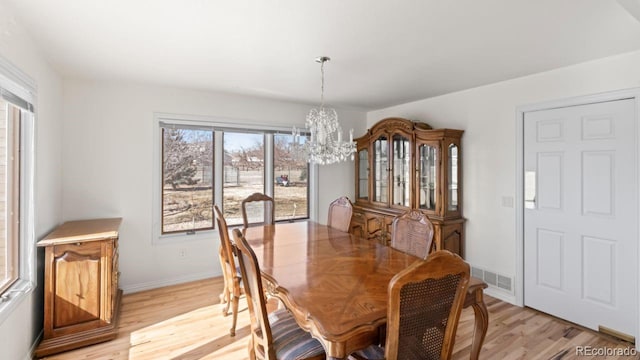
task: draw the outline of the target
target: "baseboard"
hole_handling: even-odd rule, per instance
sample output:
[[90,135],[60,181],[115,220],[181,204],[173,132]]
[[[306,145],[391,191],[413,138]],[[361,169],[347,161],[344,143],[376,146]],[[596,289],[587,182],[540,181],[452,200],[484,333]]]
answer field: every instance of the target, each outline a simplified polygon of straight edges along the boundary
[[489,287],[484,290],[484,294],[498,299],[505,302],[515,305],[517,305],[515,296],[491,285],[489,285]]
[[24,360],[32,360],[34,357],[35,350],[41,341],[41,340],[43,336],[43,330],[41,330],[31,346],[28,352],[29,353],[25,355]]
[[126,294],[149,290],[167,286],[175,285],[187,282],[200,280],[208,278],[221,276],[221,274],[215,271],[209,271],[205,272],[192,274],[176,277],[152,281],[143,283],[121,286],[122,289],[125,295]]

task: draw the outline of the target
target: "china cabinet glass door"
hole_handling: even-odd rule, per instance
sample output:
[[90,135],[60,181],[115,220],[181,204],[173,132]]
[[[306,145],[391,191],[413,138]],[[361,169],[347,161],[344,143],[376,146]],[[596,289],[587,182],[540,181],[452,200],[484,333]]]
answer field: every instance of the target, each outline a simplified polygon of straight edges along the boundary
[[368,156],[368,149],[363,149],[358,152],[358,198],[360,199],[367,200],[369,195],[368,194],[369,169]]
[[458,198],[459,200],[458,181],[459,170],[458,161],[458,147],[454,144],[450,144],[448,147],[448,203],[447,210],[452,212],[458,211]]
[[386,136],[381,136],[376,140],[374,141],[373,148],[373,174],[374,178],[373,191],[373,201],[385,203],[388,202],[388,170],[389,166],[388,151],[388,140]]
[[436,171],[437,165],[437,151],[435,146],[423,144],[418,147],[418,155],[419,159],[418,168],[418,207],[425,210],[436,211],[437,193],[438,180]]
[[401,135],[393,135],[393,142],[392,146],[393,154],[393,176],[392,180],[393,184],[393,197],[392,204],[394,205],[408,207],[410,206],[410,183],[409,179],[410,167],[410,140]]

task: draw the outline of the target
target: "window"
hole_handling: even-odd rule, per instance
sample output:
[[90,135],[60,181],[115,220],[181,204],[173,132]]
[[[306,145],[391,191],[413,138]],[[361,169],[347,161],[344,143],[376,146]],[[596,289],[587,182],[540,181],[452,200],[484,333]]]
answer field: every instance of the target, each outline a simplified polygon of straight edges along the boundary
[[[158,171],[156,177],[154,195],[154,239],[163,242],[213,229],[215,224],[212,209],[214,204],[219,206],[230,226],[243,224],[241,205],[243,199],[256,192],[264,193],[274,198],[276,221],[290,221],[311,218],[310,195],[314,182],[313,170],[305,160],[300,158],[289,128],[258,125],[253,126],[216,121],[205,118],[155,114]],[[248,210],[249,222],[264,222],[263,207]],[[295,137],[298,144],[307,140],[305,136]],[[190,239],[199,239],[204,237],[196,235]]]
[[213,186],[213,131],[209,129],[201,129],[168,125],[162,127],[162,234],[180,232],[213,229],[214,225],[213,210],[214,191]]
[[[265,160],[264,133],[241,133],[230,131],[223,131],[224,166],[223,173],[224,178],[223,191],[223,214],[229,226],[243,224],[241,209],[241,201],[255,192],[265,193]],[[262,222],[264,218],[263,207],[253,206],[247,209],[249,222]]]
[[35,84],[29,77],[0,57],[0,324],[21,301],[27,293],[31,292],[35,286],[35,247],[33,198],[34,180],[34,117],[32,104],[35,98]]
[[[274,134],[274,183],[275,220],[286,220],[303,219],[309,217],[309,203],[308,205],[309,191],[308,181],[309,173],[309,165],[304,159],[300,159],[295,152],[297,151],[293,146],[293,136],[290,134]],[[307,140],[303,136],[302,141]]]
[[19,137],[20,133],[20,109],[0,98],[0,292],[4,291],[18,279],[19,273],[19,213],[20,185],[19,181],[20,167],[19,147],[20,143]]

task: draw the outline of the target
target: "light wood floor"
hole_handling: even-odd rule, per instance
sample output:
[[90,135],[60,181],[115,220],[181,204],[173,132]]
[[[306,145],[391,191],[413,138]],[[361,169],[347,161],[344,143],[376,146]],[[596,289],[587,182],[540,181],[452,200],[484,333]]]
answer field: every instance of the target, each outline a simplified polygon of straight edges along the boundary
[[[116,340],[45,358],[50,360],[107,359],[154,359],[190,360],[201,359],[239,360],[247,359],[247,346],[249,327],[246,303],[243,297],[240,303],[241,310],[235,337],[230,337],[228,333],[231,317],[222,317],[218,296],[222,288],[222,278],[215,278],[126,295],[123,300],[119,334]],[[521,308],[487,297],[490,320],[488,332],[480,359],[640,359],[638,356],[626,357],[581,357],[576,354],[576,346],[609,347],[624,348],[630,345],[527,308]],[[453,359],[468,359],[473,327],[473,311],[465,308],[460,321]]]

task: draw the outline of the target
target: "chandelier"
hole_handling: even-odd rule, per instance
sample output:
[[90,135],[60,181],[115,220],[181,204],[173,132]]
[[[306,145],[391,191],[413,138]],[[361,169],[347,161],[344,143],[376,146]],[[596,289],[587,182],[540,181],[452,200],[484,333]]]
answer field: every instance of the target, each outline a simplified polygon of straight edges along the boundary
[[[322,56],[315,59],[315,61],[321,64],[321,91],[320,106],[317,108],[312,108],[306,118],[305,126],[311,137],[302,146],[301,152],[306,158],[308,162],[323,165],[344,161],[348,158],[353,159],[353,155],[356,150],[356,146],[353,140],[353,129],[351,129],[348,142],[342,140],[342,129],[339,124],[336,111],[332,108],[326,108],[324,105],[324,63],[330,60],[330,57]],[[298,144],[299,133],[295,126],[293,130],[294,140],[294,144]]]

